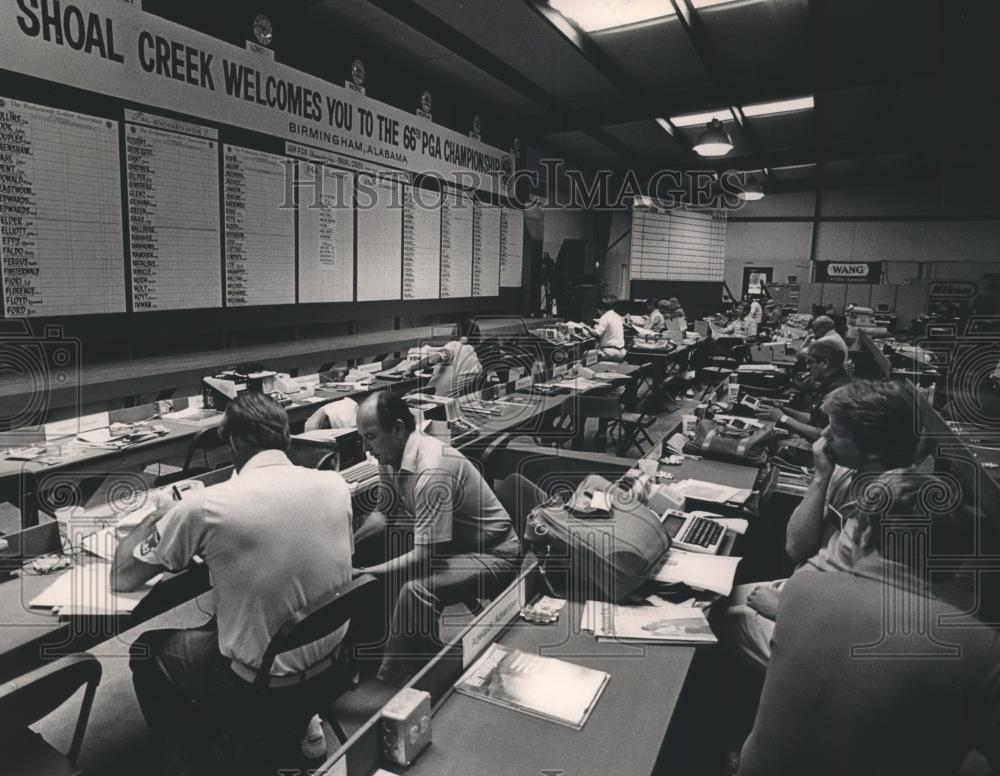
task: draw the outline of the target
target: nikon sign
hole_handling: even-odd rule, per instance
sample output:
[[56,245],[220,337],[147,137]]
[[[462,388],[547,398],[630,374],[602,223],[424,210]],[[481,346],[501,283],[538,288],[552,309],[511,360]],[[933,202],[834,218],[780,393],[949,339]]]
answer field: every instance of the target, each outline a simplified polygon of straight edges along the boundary
[[977,284],[973,282],[937,280],[932,282],[928,288],[928,300],[933,301],[949,300],[954,301],[964,301],[973,299],[976,295],[978,290]]
[[815,262],[815,282],[836,282],[877,284],[881,281],[882,267],[882,262]]

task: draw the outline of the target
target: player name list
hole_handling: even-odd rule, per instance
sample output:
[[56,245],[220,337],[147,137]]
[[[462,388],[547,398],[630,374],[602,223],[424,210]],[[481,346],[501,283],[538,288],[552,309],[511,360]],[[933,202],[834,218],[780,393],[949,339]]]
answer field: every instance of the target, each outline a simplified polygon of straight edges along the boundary
[[122,225],[117,122],[0,97],[0,272],[2,276],[4,317],[11,318],[83,313],[121,312],[125,311],[124,274],[122,270]]
[[219,198],[219,168],[217,140],[162,130],[128,123],[125,137],[133,309],[139,311],[216,307],[221,306]]

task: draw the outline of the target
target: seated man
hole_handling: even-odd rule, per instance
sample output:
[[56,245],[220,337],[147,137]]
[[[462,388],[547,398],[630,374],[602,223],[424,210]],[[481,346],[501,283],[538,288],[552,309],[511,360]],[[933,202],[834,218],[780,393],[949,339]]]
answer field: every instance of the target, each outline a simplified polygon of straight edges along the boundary
[[949,488],[932,476],[890,471],[871,483],[880,493],[858,505],[857,557],[850,568],[821,571],[810,563],[797,570],[782,589],[768,667],[753,729],[742,751],[738,776],[877,774],[903,776],[956,774],[972,748],[978,746],[993,764],[992,773],[1000,766],[1000,640],[995,629],[973,619],[964,607],[957,608],[936,599],[930,587],[929,558],[937,555],[954,557],[954,524],[951,515],[927,513],[935,507],[923,494]]
[[658,303],[656,299],[651,298],[647,300],[647,307],[648,313],[646,321],[645,328],[655,332],[663,331],[666,327],[666,322],[662,308],[663,304],[662,300]]
[[475,350],[466,337],[460,339],[451,341],[440,347],[431,349],[428,353],[417,360],[408,362],[404,368],[409,374],[430,367],[434,368],[433,373],[426,386],[434,389],[436,396],[456,396],[466,392],[482,373],[483,369]]
[[686,314],[679,301],[675,296],[667,301],[667,307],[664,313],[665,319],[672,321],[676,321],[681,331],[685,330],[687,326]]
[[781,325],[783,317],[783,311],[775,299],[769,299],[765,305],[764,325],[772,331],[778,329]]
[[844,368],[844,352],[829,340],[818,340],[809,347],[806,359],[810,374],[810,378],[802,389],[797,390],[791,401],[782,408],[772,406],[760,408],[757,416],[772,421],[779,427],[786,429],[810,442],[818,440],[828,421],[822,407],[825,398],[833,391],[851,381]]
[[[207,564],[213,584],[216,618],[196,629],[151,631],[139,636],[132,648],[131,665],[137,699],[159,749],[164,774],[204,773],[216,735],[227,736],[242,707],[255,695],[251,683],[270,640],[291,615],[350,581],[352,545],[352,507],[347,485],[338,473],[292,466],[285,453],[290,443],[286,411],[264,394],[243,392],[227,406],[219,432],[230,448],[236,472],[229,481],[188,493],[180,503],[169,502],[150,515],[131,535],[119,543],[112,571],[112,586],[119,591],[135,590],[162,571],[183,571],[197,555]],[[300,701],[328,691],[337,676],[330,658],[347,628],[280,657],[272,666],[270,689],[275,706],[287,710],[288,733],[301,737],[311,714],[298,718]]]
[[712,330],[715,335],[746,337],[754,337],[757,333],[757,324],[747,312],[747,307],[745,303],[739,301],[734,308],[734,318],[729,324],[722,328]]
[[837,333],[833,319],[825,315],[823,316],[818,316],[810,322],[811,335],[806,338],[803,348],[800,352],[800,355],[805,356],[808,348],[812,343],[821,340],[831,341],[836,347],[843,350],[845,362],[849,357],[849,353],[848,346],[845,340]]
[[614,309],[615,299],[610,297],[604,297],[598,303],[597,307],[600,317],[592,331],[598,341],[595,350],[600,360],[609,361],[620,363],[625,361],[626,356],[623,319]]
[[[832,392],[823,402],[822,409],[830,421],[813,446],[814,472],[809,488],[787,524],[785,551],[794,563],[800,564],[810,559],[817,568],[850,568],[854,559],[855,509],[860,489],[876,475],[890,470],[912,468],[917,458],[922,435],[916,429],[916,402],[913,388],[909,384],[857,380]],[[756,668],[765,669],[770,657],[770,643],[783,580],[761,583],[748,595],[745,605],[738,604],[728,607],[721,623],[720,640]]]
[[389,624],[389,635],[378,676],[383,682],[401,687],[440,649],[439,617],[446,606],[498,594],[514,580],[520,560],[519,545],[509,516],[473,464],[457,451],[434,438],[416,431],[414,419],[404,400],[385,390],[368,397],[359,408],[358,422],[363,441],[382,467],[385,494],[392,501],[365,521],[388,521],[390,529],[402,527],[405,545],[413,548],[374,566],[355,570],[385,580],[390,597],[398,589]]

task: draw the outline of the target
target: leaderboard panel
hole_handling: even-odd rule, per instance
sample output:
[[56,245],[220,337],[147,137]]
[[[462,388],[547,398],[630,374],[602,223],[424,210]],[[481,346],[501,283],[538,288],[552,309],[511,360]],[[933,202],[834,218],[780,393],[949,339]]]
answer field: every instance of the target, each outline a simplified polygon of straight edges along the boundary
[[[87,0],[88,33],[100,29],[104,48],[78,45],[72,34],[50,36],[54,8],[77,12],[69,3],[0,2],[0,278],[0,316],[108,316],[107,325],[118,326],[113,314],[135,314],[140,328],[156,322],[147,312],[382,300],[414,301],[498,297],[503,287],[519,286],[524,219],[503,198],[516,162],[509,151],[254,52],[141,10],[141,3]],[[332,166],[320,176],[339,185],[316,206],[304,211],[298,188],[305,162]],[[368,208],[361,202],[359,178],[368,172],[397,179],[376,184],[383,194]],[[163,45],[185,60],[169,73],[159,67]],[[245,320],[238,312],[220,319]]]
[[125,274],[122,267],[123,243],[118,122],[41,105],[0,97],[0,269],[3,286],[3,315],[8,318],[125,312]]
[[299,301],[307,303],[324,302],[349,302],[354,300],[354,175],[344,170],[311,162],[298,162],[296,174],[298,185]]
[[402,298],[402,226],[403,222],[402,191],[403,184],[397,180],[365,173],[359,176],[359,184],[356,196],[357,240],[357,301],[398,300]]
[[502,287],[520,287],[522,283],[522,272],[524,217],[522,209],[509,207],[501,207],[500,245],[500,278]]
[[455,190],[446,190],[444,194],[441,212],[441,285],[440,294],[442,298],[458,298],[472,296],[472,273],[474,226],[474,198],[465,193]]
[[224,152],[226,306],[241,306],[295,303],[295,212],[293,203],[285,203],[285,176],[282,157],[248,148],[226,145]]
[[498,296],[500,287],[501,215],[500,207],[476,200],[474,211],[472,282],[473,296]]
[[135,312],[218,307],[222,304],[221,252],[218,129],[132,111],[127,111],[125,142],[128,168],[127,183],[129,222],[130,262],[133,308]]
[[402,296],[403,300],[436,299],[440,297],[442,198],[440,192],[425,189],[415,185],[406,185],[403,192],[403,279]]
[[[351,159],[308,161],[225,140],[227,130],[145,110],[121,108],[118,120],[0,96],[0,275],[4,318],[202,309],[259,305],[437,299],[499,296],[501,287],[520,286],[523,215],[518,209],[478,200],[474,194],[453,187],[440,191],[410,181],[406,172],[364,164],[361,173],[343,168]],[[302,185],[322,175],[322,186]],[[367,181],[359,197],[358,176]]]

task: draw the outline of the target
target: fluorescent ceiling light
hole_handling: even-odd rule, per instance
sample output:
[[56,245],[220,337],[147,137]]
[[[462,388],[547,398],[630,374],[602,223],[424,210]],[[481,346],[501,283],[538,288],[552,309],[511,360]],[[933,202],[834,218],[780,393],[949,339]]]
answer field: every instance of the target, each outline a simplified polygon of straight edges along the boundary
[[666,132],[672,136],[674,133],[673,127],[670,124],[667,119],[661,118],[656,118],[655,120],[658,125]]
[[[674,9],[669,0],[549,0],[549,5],[586,32],[594,32],[616,28],[662,18],[674,15]],[[693,0],[693,6],[697,9],[732,2],[736,0]]]
[[744,114],[748,117],[772,115],[782,113],[812,109],[814,106],[814,98],[810,96],[799,98],[758,104],[746,106],[742,108]]
[[720,110],[672,117],[668,120],[676,127],[681,128],[704,125],[717,118],[721,122],[733,121],[733,117],[728,107]]

